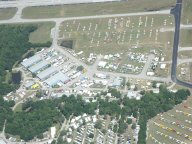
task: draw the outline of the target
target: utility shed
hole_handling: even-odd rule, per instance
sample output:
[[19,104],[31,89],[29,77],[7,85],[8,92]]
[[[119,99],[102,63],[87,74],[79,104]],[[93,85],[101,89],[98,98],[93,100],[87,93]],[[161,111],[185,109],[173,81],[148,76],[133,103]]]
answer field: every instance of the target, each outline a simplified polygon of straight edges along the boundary
[[29,67],[29,71],[32,71],[30,72],[35,73],[44,68],[47,66],[48,66],[49,63],[46,61],[42,61],[36,64],[31,67]]
[[31,66],[35,63],[39,62],[41,59],[40,55],[35,55],[25,60],[21,63],[23,66],[27,68]]
[[58,72],[55,67],[50,67],[46,69],[38,74],[37,77],[42,80],[44,80],[50,76],[51,75]]
[[49,85],[49,86],[53,86],[60,82],[65,83],[69,81],[70,80],[69,77],[68,77],[64,74],[61,72],[60,72],[56,74],[46,80],[45,79],[45,83]]

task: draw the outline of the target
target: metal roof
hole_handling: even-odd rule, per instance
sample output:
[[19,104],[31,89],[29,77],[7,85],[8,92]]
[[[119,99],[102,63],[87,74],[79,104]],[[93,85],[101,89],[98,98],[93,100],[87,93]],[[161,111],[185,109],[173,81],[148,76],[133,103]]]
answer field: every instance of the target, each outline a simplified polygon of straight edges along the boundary
[[62,72],[58,72],[58,73],[54,75],[46,80],[45,79],[45,83],[46,83],[50,86],[52,86],[58,83],[59,82],[65,83],[65,82],[69,80],[69,77],[68,77],[64,74]]
[[40,55],[35,55],[31,57],[21,63],[24,67],[28,67],[37,62],[41,60],[41,59]]
[[58,71],[57,70],[55,67],[50,67],[46,69],[38,74],[37,77],[41,79],[42,80],[46,78],[52,74]]
[[29,88],[30,87],[34,84],[36,84],[32,81],[30,81],[26,83],[25,86],[25,87]]
[[48,62],[46,61],[42,61],[36,64],[31,67],[29,67],[29,72],[30,70],[33,74],[34,73],[48,65]]

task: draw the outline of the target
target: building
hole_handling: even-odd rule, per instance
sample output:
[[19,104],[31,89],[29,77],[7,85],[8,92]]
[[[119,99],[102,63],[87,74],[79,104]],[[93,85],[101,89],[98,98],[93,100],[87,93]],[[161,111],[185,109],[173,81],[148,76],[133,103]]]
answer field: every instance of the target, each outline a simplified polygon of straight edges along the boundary
[[100,61],[98,65],[99,67],[104,68],[106,66],[107,62],[103,61]]
[[58,72],[55,67],[50,67],[46,69],[38,74],[37,75],[38,78],[42,80],[45,80],[46,79],[51,75]]
[[147,72],[147,76],[154,76],[156,74],[153,72]]
[[30,89],[35,83],[32,81],[30,81],[26,83],[25,86],[27,89]]
[[166,64],[161,64],[160,67],[160,69],[165,69],[166,68]]
[[64,83],[64,84],[68,82],[70,80],[68,76],[67,76],[61,72],[59,72],[57,73],[46,80],[45,79],[45,83],[49,85],[51,87],[59,83],[60,82]]
[[28,68],[30,72],[35,73],[36,73],[44,68],[50,64],[46,61],[42,61],[36,64],[31,67]]
[[35,55],[29,58],[24,60],[21,64],[25,67],[27,68],[40,61],[41,61],[41,59],[40,55]]
[[0,144],[7,144],[4,140],[0,138]]
[[140,100],[142,96],[138,91],[135,91],[129,90],[127,94],[127,97],[131,99],[133,99]]
[[112,85],[112,87],[116,87],[117,88],[121,86],[123,81],[123,78],[119,77],[116,77],[113,82]]
[[51,127],[51,138],[54,138],[56,134],[56,127]]

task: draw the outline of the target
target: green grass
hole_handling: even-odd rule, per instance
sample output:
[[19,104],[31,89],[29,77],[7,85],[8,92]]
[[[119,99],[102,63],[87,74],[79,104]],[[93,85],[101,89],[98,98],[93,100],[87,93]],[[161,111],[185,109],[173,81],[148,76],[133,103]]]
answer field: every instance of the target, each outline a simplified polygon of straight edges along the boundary
[[[183,136],[180,136],[175,133],[176,132],[170,132],[172,131],[165,130],[155,125],[153,122],[154,121],[158,123],[164,125],[162,126],[168,127],[174,129],[178,132],[181,132],[182,134],[186,134],[190,136],[192,136],[192,133],[188,130],[184,128],[182,128],[175,124],[175,125],[168,122],[163,121],[158,118],[162,117],[167,120],[174,122],[177,122],[187,127],[191,127],[191,124],[185,122],[185,120],[189,120],[192,118],[176,112],[176,110],[187,112],[191,114],[192,114],[192,112],[190,109],[184,108],[184,104],[179,104],[181,105],[178,105],[173,109],[169,111],[157,116],[150,120],[149,119],[148,126],[149,124],[148,131],[148,135],[150,135],[150,134],[154,137],[159,141],[162,143],[164,142],[165,143],[174,144],[177,142],[173,140],[168,139],[170,138],[168,137],[171,136],[179,140],[183,141],[187,143],[191,143],[190,141]],[[192,107],[192,100],[190,96],[187,101],[186,100],[185,105]],[[155,143],[150,136],[149,138],[148,136],[147,143],[147,144],[151,144]],[[169,136],[165,137],[164,135],[157,134],[156,131],[158,131]],[[170,114],[174,115],[173,117],[171,116],[170,115]]]
[[[183,63],[177,66],[177,78],[185,82],[187,82],[191,83],[192,82],[191,79],[191,72],[190,71],[191,63]],[[182,70],[181,68],[184,68],[185,74],[183,75],[181,74]]]
[[36,19],[41,18],[48,18],[65,17],[82,16],[95,15],[110,14],[125,13],[145,11],[156,10],[165,9],[169,8],[175,4],[175,0],[130,0],[127,2],[112,2],[85,4],[75,4],[71,5],[55,6],[44,6],[32,7],[28,7],[24,9],[22,14],[24,19],[25,18],[32,18]]
[[184,59],[188,59],[192,57],[192,50],[188,51],[189,50],[185,51],[180,51],[179,54],[179,58]]
[[180,39],[180,46],[185,47],[191,47],[192,45],[192,30],[191,29],[189,30],[181,30]]
[[14,112],[21,112],[22,110],[22,103],[18,104],[16,108],[15,107]]
[[17,10],[17,8],[0,8],[0,20],[4,20],[9,19],[13,17]]
[[50,22],[46,23],[41,23],[37,24],[38,28],[38,29],[30,34],[29,41],[32,43],[45,43],[49,41],[53,41],[52,40],[51,36],[50,38],[51,30],[55,25],[55,23],[53,22]]
[[[173,27],[173,18],[168,15],[159,15],[157,16],[151,15],[149,16],[141,16],[142,23],[139,27],[139,22],[140,16],[135,17],[123,17],[123,20],[121,17],[115,18],[92,19],[88,20],[81,20],[65,21],[60,28],[60,39],[72,39],[75,41],[74,48],[75,52],[83,51],[86,58],[90,53],[103,54],[114,54],[119,52],[123,53],[129,51],[132,46],[137,44],[137,41],[141,48],[133,49],[133,51],[138,52],[145,53],[149,53],[151,49],[159,47],[167,52],[165,54],[171,54],[172,43],[173,37],[173,33],[169,32],[163,32],[165,33],[158,32],[158,37],[157,41],[155,40],[156,34],[156,30],[162,27]],[[112,24],[110,29],[108,29],[108,22],[112,19]],[[167,19],[167,24],[168,25],[164,26],[164,20]],[[138,30],[140,33],[140,37],[137,39]],[[147,23],[149,23],[145,26],[146,17],[148,18]],[[126,26],[128,20],[130,20],[130,24]],[[114,24],[117,19],[118,21],[116,24],[116,29]],[[152,31],[151,38],[149,35],[151,29]],[[152,27],[151,25],[152,19],[154,20]],[[108,36],[105,40],[106,34],[108,32]],[[118,36],[121,38],[117,41]],[[168,41],[171,43],[168,45]],[[145,29],[145,34],[143,33]],[[91,42],[93,38],[93,43]],[[99,40],[99,45],[97,44]],[[132,39],[130,40],[131,35]]]
[[191,8],[192,4],[192,1],[190,0],[183,0],[183,4],[182,19],[182,23],[185,24],[192,24],[192,19],[191,15],[192,11],[192,6]]
[[6,71],[5,82],[6,83],[8,84],[11,80],[12,82],[12,73],[8,71]]

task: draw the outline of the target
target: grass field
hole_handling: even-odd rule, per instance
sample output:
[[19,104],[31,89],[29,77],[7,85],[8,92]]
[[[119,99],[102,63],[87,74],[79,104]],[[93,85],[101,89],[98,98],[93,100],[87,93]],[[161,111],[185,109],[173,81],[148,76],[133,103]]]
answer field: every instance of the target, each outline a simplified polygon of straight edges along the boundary
[[19,104],[18,104],[16,108],[15,107],[14,112],[22,112],[22,103],[21,103]]
[[187,59],[192,58],[192,50],[188,51],[180,51],[179,54],[179,58],[183,59]]
[[9,19],[13,17],[17,10],[17,8],[0,8],[0,20],[4,20]]
[[189,63],[183,63],[177,66],[177,75],[178,79],[182,80],[183,81],[192,83],[192,63],[188,62]]
[[28,7],[24,9],[22,14],[24,19],[25,18],[32,18],[36,19],[41,18],[48,18],[63,17],[84,16],[93,15],[112,14],[125,13],[145,11],[157,10],[169,8],[175,4],[175,0],[130,0],[126,2],[113,2],[85,4],[75,4],[71,5],[55,6],[50,6]]
[[50,35],[51,34],[51,30],[55,25],[55,23],[54,22],[51,22],[47,23],[41,23],[37,24],[38,28],[38,29],[30,34],[29,41],[32,43],[45,43],[49,41],[52,41],[52,39]]
[[191,29],[189,30],[181,30],[180,39],[180,46],[184,47],[188,47],[192,46],[192,30]]
[[150,120],[149,119],[148,126],[148,133],[147,144],[152,144],[161,142],[162,143],[171,144],[175,144],[179,142],[180,140],[180,144],[183,142],[183,144],[188,144],[192,143],[192,134],[191,129],[192,131],[192,126],[189,121],[191,121],[192,117],[192,98],[190,97],[189,96],[188,100],[181,104],[176,106],[175,108],[165,113],[161,114]]
[[166,52],[165,55],[171,54],[173,36],[171,32],[160,32],[160,28],[165,27],[173,27],[173,18],[169,15],[163,15],[157,16],[152,15],[148,16],[124,17],[96,19],[84,20],[65,21],[60,28],[60,39],[71,39],[75,41],[74,50],[77,52],[83,51],[86,58],[90,53],[103,54],[114,54],[120,52],[122,53],[127,52],[132,48],[132,52],[149,53],[153,49]]
[[192,24],[192,19],[191,15],[192,11],[192,6],[191,8],[192,4],[192,1],[190,0],[183,0],[183,4],[182,19],[182,23],[185,24]]

